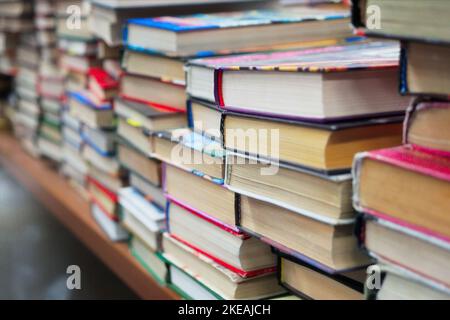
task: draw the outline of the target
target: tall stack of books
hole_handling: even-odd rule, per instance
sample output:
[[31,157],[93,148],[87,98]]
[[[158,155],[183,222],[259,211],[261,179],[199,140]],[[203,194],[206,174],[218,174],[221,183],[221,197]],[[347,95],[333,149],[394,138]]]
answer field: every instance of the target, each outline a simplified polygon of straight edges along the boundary
[[[243,249],[253,243],[263,252],[271,245],[282,249],[291,258],[293,252],[301,260],[318,266],[329,273],[347,271],[368,263],[368,258],[358,250],[352,231],[354,213],[351,207],[351,181],[349,173],[353,156],[357,151],[398,144],[401,139],[401,118],[380,115],[404,112],[407,104],[396,92],[382,84],[395,81],[399,48],[385,43],[374,43],[361,45],[318,48],[273,53],[201,59],[189,62],[187,90],[192,99],[188,103],[188,120],[192,131],[178,130],[152,135],[153,155],[163,161],[164,190],[169,202],[167,209],[168,231],[163,238],[164,256],[170,265],[171,284],[191,297],[254,298],[280,292],[274,281],[274,261],[267,252],[259,255],[264,262],[225,250],[221,244],[230,238]],[[298,11],[265,13],[264,18],[260,12],[242,13],[237,16],[221,16],[169,17],[131,20],[128,26],[128,46],[142,51],[162,53],[171,73],[166,79],[182,79],[181,67],[175,68],[177,60],[196,55],[207,55],[206,50],[218,52],[228,47],[228,52],[245,50],[244,44],[236,39],[247,39],[245,44],[255,47],[286,42],[312,41],[347,34],[345,15],[320,9],[303,8]],[[176,109],[182,109],[182,91],[175,97],[173,88],[170,101],[154,101],[168,96],[155,97],[154,91],[138,90],[141,77],[126,77],[131,83],[122,83],[122,94],[137,100],[149,101]],[[272,128],[279,133],[281,153],[272,158],[263,142],[245,140]],[[150,63],[152,57],[130,53],[127,58],[129,70],[162,73],[154,67],[130,67],[139,56]],[[283,166],[275,176],[260,174],[260,169],[272,161],[283,161]],[[233,130],[238,133],[256,130],[236,143],[233,139]],[[344,285],[340,298],[356,295]],[[253,160],[249,155],[268,160],[251,165],[246,162]],[[168,39],[158,42],[148,40],[165,35]],[[221,17],[221,28],[210,27]],[[303,296],[321,297],[319,291],[316,296],[308,291]],[[247,285],[255,288],[241,295]],[[316,91],[312,91],[311,80],[316,82]],[[306,180],[304,186],[298,186],[300,178]],[[259,292],[263,281],[267,292]],[[368,90],[373,86],[380,86],[379,91]],[[244,22],[252,18],[252,27]],[[304,273],[313,280],[315,274]],[[360,118],[353,121],[345,120],[352,117]],[[257,264],[251,267],[247,259]],[[225,33],[230,42],[224,43]],[[287,191],[298,187],[296,193]],[[330,285],[340,284],[333,279]],[[247,235],[256,235],[261,241]]]
[[15,76],[15,94],[16,98],[15,111],[11,119],[13,124],[14,131],[20,140],[26,151],[35,156],[39,156],[39,151],[36,145],[36,140],[38,135],[41,117],[41,112],[39,102],[39,96],[37,88],[39,63],[41,51],[36,37],[33,18],[34,14],[34,7],[33,2],[27,1],[17,1],[13,2],[4,3],[3,6],[12,6],[9,8],[5,8],[5,12],[9,12],[16,17],[9,21],[12,28],[17,29],[20,33],[14,58],[18,68],[14,72]]
[[[124,55],[122,64],[125,72],[121,80],[119,97],[115,99],[115,111],[118,121],[119,150],[118,157],[120,164],[130,172],[130,187],[119,191],[123,225],[134,235],[129,245],[132,252],[157,279],[165,281],[167,277],[165,263],[157,251],[161,251],[163,241],[177,249],[182,243],[166,235],[162,240],[160,230],[154,225],[163,217],[166,203],[161,186],[162,182],[161,160],[170,160],[171,133],[176,132],[177,137],[191,143],[190,131],[182,128],[187,128],[184,64],[191,53],[183,54],[177,53],[173,54],[166,52],[156,46],[160,41],[147,41],[149,37],[139,32],[146,31],[151,21],[176,19],[176,17],[162,17],[153,19],[149,18],[131,19],[126,28],[124,43]],[[262,288],[267,281],[273,281],[269,291],[273,289],[274,283],[273,270],[269,270],[272,275],[270,280],[251,279],[242,284],[247,276],[236,275],[240,280],[233,284],[229,277],[236,274],[231,271],[227,274],[226,268],[217,273],[212,260],[206,263],[206,268],[212,268],[212,274],[225,279],[226,286],[221,296],[231,298],[238,297],[237,289],[253,285]],[[200,290],[199,296],[194,292],[184,293],[191,298],[211,297],[215,299],[218,295],[209,291],[190,278],[193,275],[179,270],[185,266],[183,261],[176,266],[172,265],[170,274],[178,274],[184,279],[179,287],[187,286],[186,281],[194,282]],[[216,6],[212,2],[206,5],[183,6],[183,13],[256,6],[247,1],[241,1],[239,5],[227,6],[223,4]],[[239,246],[247,238],[239,233],[229,233],[225,227],[222,232]],[[173,7],[163,8],[152,7],[151,16],[163,12],[180,13],[181,8]],[[160,147],[149,142],[156,134],[160,139],[163,150],[169,152],[169,155],[159,153]],[[264,268],[267,261],[260,265],[252,266],[253,269]],[[106,42],[111,42],[111,37],[103,37]],[[215,281],[210,278],[206,280],[212,285]],[[204,51],[200,45],[197,51]],[[208,49],[211,56],[213,49]],[[148,221],[153,219],[153,226]],[[161,131],[170,130],[165,134]],[[266,252],[270,254],[267,245]],[[246,241],[249,245],[253,241]],[[147,211],[142,210],[147,206]],[[267,294],[261,291],[261,295]]]
[[56,46],[56,11],[55,2],[51,0],[35,0],[35,30],[36,40],[41,54],[38,62],[37,81],[37,89],[39,100],[39,105],[42,118],[36,143],[40,154],[58,163],[62,161],[62,136],[61,129],[62,125],[61,116],[64,93],[63,76],[59,69],[57,64],[58,54]]
[[[304,298],[323,299],[351,299],[362,298],[362,272],[352,273],[371,262],[358,246],[352,231],[355,221],[355,214],[351,205],[352,180],[349,174],[354,154],[359,151],[397,145],[401,140],[401,114],[406,109],[407,101],[388,85],[396,82],[399,51],[398,45],[384,42],[370,42],[281,52],[193,60],[188,63],[188,92],[191,97],[190,120],[194,130],[219,139],[227,153],[225,180],[228,189],[238,194],[235,204],[236,225],[242,230],[273,246],[278,253],[280,282],[292,292]],[[330,290],[317,290],[326,285]]]
[[[87,161],[83,158],[82,153],[84,143],[82,135],[83,125],[81,120],[70,109],[70,96],[88,89],[88,81],[90,66],[98,66],[97,57],[97,43],[95,38],[87,30],[87,20],[89,13],[89,7],[86,2],[78,0],[66,0],[56,2],[57,30],[57,45],[59,53],[59,64],[64,76],[64,94],[63,102],[64,106],[61,117],[62,121],[62,137],[63,141],[62,154],[63,162],[61,168],[61,173],[67,178],[69,182],[83,197],[87,197],[87,190],[86,190],[88,167]],[[69,18],[75,12],[81,14],[78,21]]]
[[[450,299],[450,193],[450,103],[448,99],[450,95],[450,40],[448,15],[450,11],[450,2],[434,0],[424,2],[416,1],[405,3],[399,0],[386,1],[369,0],[353,2],[353,23],[358,30],[369,35],[401,40],[402,51],[400,65],[400,90],[403,95],[416,97],[408,111],[404,126],[404,146],[357,154],[354,166],[354,207],[365,215],[360,228],[360,241],[370,254],[378,260],[380,270],[386,274],[380,289],[372,295],[378,299]],[[377,7],[380,14],[375,19],[366,15],[368,6]]]
[[0,73],[12,75],[15,74],[16,68],[16,50],[19,40],[20,33],[32,31],[33,29],[32,12],[32,1],[18,0],[13,0],[9,1],[0,1]]

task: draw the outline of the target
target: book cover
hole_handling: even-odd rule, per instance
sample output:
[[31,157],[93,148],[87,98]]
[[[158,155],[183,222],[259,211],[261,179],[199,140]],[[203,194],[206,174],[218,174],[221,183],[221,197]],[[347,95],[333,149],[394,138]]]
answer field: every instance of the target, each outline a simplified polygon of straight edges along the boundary
[[281,257],[283,258],[305,267],[334,280],[356,291],[363,293],[364,291],[364,284],[346,276],[341,274],[331,274],[324,272],[324,271],[297,258],[279,250],[277,248],[273,248],[274,253],[278,255],[278,277],[280,284],[288,290],[303,298],[307,300],[311,300],[311,297],[310,297],[290,286],[284,282],[282,276],[282,272],[283,266]]
[[68,95],[69,97],[86,106],[94,110],[102,111],[107,110],[112,110],[112,106],[110,102],[105,102],[101,104],[96,104],[94,99],[89,91],[83,90],[84,91],[76,92],[69,92]]
[[96,81],[101,88],[105,90],[107,89],[116,88],[119,86],[119,82],[110,76],[106,71],[101,68],[100,68],[92,67],[94,68],[90,68],[89,73],[88,73],[91,78]]
[[364,207],[360,202],[360,190],[359,186],[361,166],[364,159],[368,158],[423,175],[436,179],[450,182],[450,159],[445,157],[440,157],[427,153],[417,151],[410,147],[405,146],[390,148],[360,153],[355,156],[353,168],[353,204],[356,210],[372,216],[380,218],[429,236],[439,239],[445,242],[450,242],[450,238],[418,225],[413,224],[398,218],[395,218],[386,213],[376,211],[370,208]]
[[228,28],[237,28],[285,23],[295,23],[312,21],[327,20],[344,19],[349,18],[350,14],[340,11],[328,11],[311,9],[301,12],[294,10],[258,10],[238,12],[214,14],[197,14],[185,16],[166,16],[154,18],[148,18],[130,19],[128,24],[134,24],[150,28],[154,28],[166,30],[174,32],[186,32]]
[[[381,42],[372,42],[333,46],[267,53],[260,53],[223,57],[195,59],[188,62],[187,66],[188,84],[189,90],[189,80],[191,71],[193,67],[212,69],[214,73],[214,90],[215,104],[221,108],[244,113],[249,111],[243,110],[237,106],[228,106],[224,100],[223,93],[223,78],[224,72],[237,72],[242,71],[261,72],[300,73],[336,73],[363,70],[387,70],[398,69],[400,50],[398,43]],[[308,119],[303,120],[322,122],[339,121],[340,119]],[[274,118],[277,114],[265,114]],[[253,112],[259,114],[264,114],[263,112]]]

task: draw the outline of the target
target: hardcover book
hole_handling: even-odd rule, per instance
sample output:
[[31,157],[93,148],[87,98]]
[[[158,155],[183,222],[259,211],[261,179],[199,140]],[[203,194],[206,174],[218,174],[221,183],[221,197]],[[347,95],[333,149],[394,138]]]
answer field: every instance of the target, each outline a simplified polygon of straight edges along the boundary
[[151,138],[153,147],[152,156],[162,161],[166,162],[202,177],[212,180],[216,183],[223,184],[224,180],[225,164],[225,152],[220,143],[185,128],[182,128],[169,131],[154,133]]
[[[402,41],[400,86],[401,93],[405,95],[419,95],[434,96],[446,99],[450,98],[450,64],[448,60],[450,53],[450,44],[443,45],[441,44],[415,42],[411,41]],[[430,56],[432,53],[432,59]]]
[[124,41],[132,48],[157,52],[172,56],[195,56],[210,55],[215,52],[225,50],[233,51],[248,47],[264,46],[295,42],[347,37],[351,35],[349,25],[349,13],[341,7],[331,8],[323,8],[319,7],[299,7],[287,9],[246,11],[229,13],[211,14],[197,14],[189,16],[165,16],[154,18],[130,19],[128,23]]
[[216,223],[213,219],[186,207],[172,199],[168,204],[166,211],[167,226],[167,230],[173,238],[199,253],[208,257],[220,265],[230,270],[244,278],[249,278],[275,272],[275,268],[276,260],[268,245],[255,238],[249,237],[233,230],[221,224]]
[[311,265],[307,264],[302,261],[275,249],[278,255],[279,281],[286,289],[304,299],[325,300],[363,300],[364,283],[366,278],[366,273],[364,268],[359,270],[340,274],[331,275]]
[[353,170],[354,180],[354,205],[355,209],[366,214],[384,219],[449,243],[450,239],[450,217],[447,213],[450,209],[450,159],[418,151],[406,146],[388,149],[384,149],[360,154],[356,156]]
[[[197,281],[214,296],[219,299],[226,299],[230,300],[239,299],[261,299],[281,294],[285,291],[279,285],[275,273],[267,274],[250,278],[244,278],[231,270],[224,267],[208,257],[186,245],[165,233],[163,236],[164,257],[173,265],[182,270],[191,277]],[[173,282],[173,274],[171,274]]]
[[379,36],[397,39],[412,40],[417,40],[431,42],[450,42],[450,36],[447,31],[450,26],[448,18],[450,11],[450,2],[439,0],[416,1],[394,0],[352,0],[352,23],[359,33],[370,36]]
[[397,91],[399,50],[398,44],[390,42],[369,42],[271,53],[242,55],[191,60],[187,68],[187,91],[193,97],[212,102],[222,109],[260,115],[267,115],[278,118],[297,119],[321,122],[334,122],[342,119],[371,117],[375,115],[404,112],[409,102],[407,98],[399,96]]
[[442,100],[434,100],[419,98],[414,101],[408,110],[404,127],[404,144],[410,144],[415,148],[427,152],[442,156],[450,157],[450,132],[448,125],[450,122],[450,102]]
[[[450,273],[447,267],[450,261],[450,243],[437,238],[393,222],[384,219],[371,216],[367,216],[362,226],[358,230],[360,238],[361,244],[370,254],[380,262],[404,269],[411,273],[416,274],[431,283],[437,284],[436,287],[443,287],[450,291]],[[417,254],[410,254],[414,251]]]
[[[352,164],[354,154],[360,151],[376,149],[382,147],[392,147],[401,144],[403,116],[393,116],[368,119],[350,120],[331,123],[320,123],[272,117],[264,115],[250,115],[222,109],[210,104],[197,100],[192,100],[189,105],[188,120],[193,130],[204,134],[222,142],[226,150],[281,163],[327,174],[347,173]],[[275,144],[277,138],[279,143]]]

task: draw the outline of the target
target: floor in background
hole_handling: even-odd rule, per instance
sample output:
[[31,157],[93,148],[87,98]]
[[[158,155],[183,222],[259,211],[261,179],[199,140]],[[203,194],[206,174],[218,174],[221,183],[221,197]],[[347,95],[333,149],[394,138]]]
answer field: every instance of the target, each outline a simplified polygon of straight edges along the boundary
[[[99,260],[42,206],[30,193],[25,190],[0,167],[0,299],[136,299],[137,297]],[[70,265],[78,265],[81,270],[81,290],[67,290],[67,280],[70,275],[65,272]]]

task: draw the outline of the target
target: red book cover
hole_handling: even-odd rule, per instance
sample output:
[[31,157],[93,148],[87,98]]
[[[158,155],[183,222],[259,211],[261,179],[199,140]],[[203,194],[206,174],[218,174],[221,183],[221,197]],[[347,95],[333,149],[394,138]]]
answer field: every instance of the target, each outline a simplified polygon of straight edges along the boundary
[[[393,216],[387,212],[380,212],[363,206],[360,201],[361,197],[360,192],[360,181],[359,179],[363,160],[368,158],[404,169],[405,170],[428,176],[442,181],[450,182],[450,159],[445,157],[441,157],[427,153],[421,152],[407,146],[372,151],[358,154],[355,158],[354,169],[353,173],[354,177],[354,207],[359,211],[391,222],[410,229],[441,240],[446,242],[450,242],[450,238],[434,231],[419,225],[414,224],[399,218]],[[430,202],[430,206],[434,205]]]
[[118,195],[104,186],[99,182],[93,178],[89,176],[88,175],[87,181],[88,179],[88,183],[95,185],[103,194],[114,202],[118,202]]
[[204,251],[175,235],[170,234],[171,237],[193,250],[197,253],[202,255],[210,259],[220,265],[244,278],[250,278],[260,276],[267,274],[276,272],[276,266],[255,270],[249,271],[245,271],[229,264],[219,258]]
[[106,71],[101,68],[93,67],[95,68],[90,68],[89,72],[89,76],[98,83],[99,86],[104,89],[118,88],[119,84],[119,82],[115,79],[110,76]]

